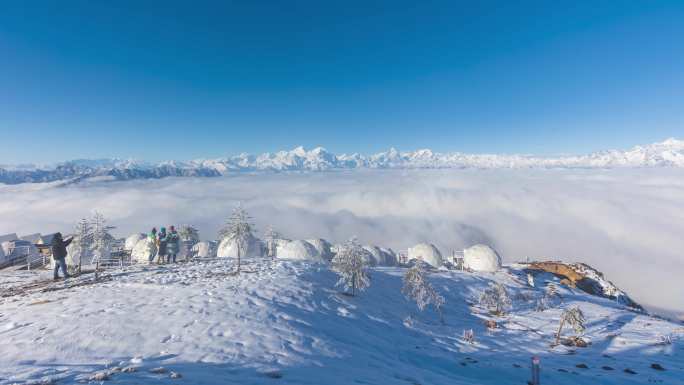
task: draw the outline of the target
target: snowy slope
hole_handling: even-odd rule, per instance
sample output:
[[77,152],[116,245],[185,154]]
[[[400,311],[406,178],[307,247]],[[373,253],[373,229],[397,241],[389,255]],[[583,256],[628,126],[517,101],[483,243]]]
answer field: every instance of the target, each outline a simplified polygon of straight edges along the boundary
[[[231,275],[231,260],[172,266],[137,266],[122,272],[112,272],[97,284],[69,287],[60,282],[48,284],[49,291],[36,287],[21,295],[10,294],[27,280],[47,277],[25,272],[0,276],[3,289],[0,304],[0,384],[23,383],[76,383],[100,373],[111,373],[110,383],[265,384],[524,384],[529,378],[528,361],[533,354],[542,356],[542,384],[642,384],[651,383],[684,384],[684,343],[679,325],[628,310],[610,300],[560,288],[564,301],[560,308],[579,305],[588,317],[586,337],[593,343],[587,348],[550,347],[561,309],[536,312],[533,306],[551,275],[538,276],[534,288],[528,287],[521,269],[511,268],[494,274],[441,271],[430,274],[431,283],[446,299],[444,326],[432,311],[421,313],[400,294],[402,268],[377,268],[372,271],[372,286],[358,298],[341,295],[332,287],[337,278],[325,266],[294,261],[252,262],[239,277]],[[489,316],[476,306],[467,305],[492,281],[505,284],[515,301],[512,314],[496,319],[501,327],[488,332],[482,321]],[[464,329],[474,329],[475,345],[461,339]],[[92,275],[73,279],[68,285],[90,283]],[[171,379],[171,371],[182,375],[181,380]],[[662,371],[650,368],[656,362],[666,370]],[[661,343],[666,335],[672,343]]]
[[348,155],[335,155],[320,147],[307,151],[302,146],[292,150],[258,155],[242,154],[228,158],[197,160],[187,162],[169,161],[154,164],[131,160],[110,159],[90,160],[77,160],[61,163],[55,166],[0,166],[0,183],[12,184],[30,182],[39,182],[96,177],[108,177],[119,180],[160,178],[174,176],[195,176],[208,177],[224,175],[235,172],[258,171],[317,171],[366,168],[383,169],[451,168],[603,168],[628,167],[684,167],[684,140],[668,139],[662,142],[644,146],[638,146],[626,151],[611,150],[581,156],[539,157],[524,155],[471,154],[459,153],[436,153],[426,149],[409,152],[400,152],[393,148],[388,151],[368,156],[356,154]]

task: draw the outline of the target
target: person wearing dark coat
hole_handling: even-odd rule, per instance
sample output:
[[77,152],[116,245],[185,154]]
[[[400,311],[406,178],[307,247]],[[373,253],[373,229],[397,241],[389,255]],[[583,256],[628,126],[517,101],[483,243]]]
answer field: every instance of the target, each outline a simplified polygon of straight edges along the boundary
[[171,262],[176,263],[176,258],[179,251],[179,244],[180,238],[174,226],[172,225],[168,234],[167,239],[168,240],[167,245],[167,263]]
[[62,234],[58,231],[54,236],[52,240],[51,246],[52,252],[52,256],[55,263],[54,272],[54,280],[57,280],[59,277],[59,269],[61,268],[65,279],[69,278],[69,275],[67,271],[67,266],[65,261],[67,254],[67,246],[73,241],[73,237],[63,241]]

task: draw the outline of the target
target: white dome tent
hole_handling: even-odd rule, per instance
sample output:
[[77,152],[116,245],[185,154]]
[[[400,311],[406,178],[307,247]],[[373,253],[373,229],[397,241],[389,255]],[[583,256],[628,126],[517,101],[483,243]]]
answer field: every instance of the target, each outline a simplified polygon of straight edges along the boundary
[[146,235],[141,233],[135,233],[137,234],[133,234],[126,238],[124,245],[124,250],[128,251],[132,251],[138,242],[146,237]]
[[[70,269],[78,266],[80,261],[82,266],[92,264],[93,255],[91,250],[87,250],[81,255],[78,244],[78,237],[74,237],[73,241],[66,247],[67,253],[65,260],[66,264]],[[55,260],[51,258],[51,267],[54,268],[55,264]]]
[[157,247],[155,242],[156,241],[149,237],[145,237],[138,241],[135,245],[131,252],[131,258],[132,262],[143,263],[148,263],[150,259],[155,257],[157,253]]
[[[253,236],[247,239],[246,246],[247,246],[245,250],[241,250],[240,258],[255,258],[264,256],[265,252],[265,248],[261,240]],[[219,244],[217,252],[217,257],[222,258],[237,258],[237,245],[235,241],[225,237]]]
[[369,256],[372,260],[368,262],[373,266],[397,266],[397,258],[395,253],[390,249],[386,249],[371,245],[367,245],[362,247],[368,252]]
[[200,241],[192,246],[190,253],[190,257],[187,259],[196,258],[204,259],[211,258],[216,258],[216,246],[215,242],[204,241]]
[[478,244],[464,250],[463,267],[468,270],[484,272],[494,272],[501,268],[502,260],[499,254],[489,246],[482,244]]
[[307,260],[321,262],[324,260],[315,246],[306,241],[300,240],[286,242],[278,245],[276,254],[278,259],[303,260]]
[[438,249],[434,245],[426,243],[420,243],[411,248],[408,249],[408,260],[421,260],[426,263],[436,268],[441,267],[444,263],[442,255]]
[[324,239],[317,238],[319,239],[311,239],[306,241],[315,247],[319,254],[321,258],[327,261],[331,261],[334,256],[334,254],[331,249],[331,244]]

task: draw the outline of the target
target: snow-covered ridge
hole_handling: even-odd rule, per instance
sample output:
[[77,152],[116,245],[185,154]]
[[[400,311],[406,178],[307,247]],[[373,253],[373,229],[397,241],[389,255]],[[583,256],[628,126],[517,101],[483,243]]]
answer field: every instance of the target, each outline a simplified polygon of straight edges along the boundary
[[514,155],[447,153],[437,153],[427,149],[405,152],[394,149],[372,155],[348,154],[336,155],[320,147],[307,151],[301,146],[292,150],[258,155],[243,154],[225,158],[184,161],[167,161],[156,164],[132,160],[112,159],[86,160],[73,160],[50,166],[23,165],[17,166],[0,166],[0,183],[13,184],[32,182],[43,182],[100,176],[105,176],[120,180],[177,176],[219,176],[237,172],[272,171],[317,171],[368,168],[372,169],[469,168],[601,168],[636,167],[684,167],[684,140],[671,139],[645,146],[637,146],[628,150],[611,150],[576,156],[543,157],[530,155]]
[[[370,271],[372,285],[356,297],[341,294],[334,286],[338,276],[323,264],[289,260],[254,259],[247,261],[242,274],[234,274],[234,259],[223,258],[171,265],[140,265],[104,271],[96,280],[90,272],[63,282],[52,282],[49,271],[23,271],[0,275],[0,337],[4,343],[0,357],[0,385],[104,383],[152,385],[167,384],[373,384],[474,385],[525,384],[529,378],[530,356],[542,359],[542,384],[569,385],[684,384],[682,325],[628,309],[617,302],[568,288],[551,274],[536,274],[530,287],[524,267],[510,265],[494,273],[431,269],[425,277],[444,300],[442,318],[431,307],[422,311],[402,294],[404,267],[374,267]],[[577,306],[587,318],[581,333],[567,326],[561,334],[567,337],[580,333],[587,347],[553,345],[562,313]],[[511,303],[505,315],[495,315],[477,300],[490,285],[501,285]],[[556,294],[542,310],[538,304],[554,288]],[[465,338],[464,331],[472,330],[472,339]]]

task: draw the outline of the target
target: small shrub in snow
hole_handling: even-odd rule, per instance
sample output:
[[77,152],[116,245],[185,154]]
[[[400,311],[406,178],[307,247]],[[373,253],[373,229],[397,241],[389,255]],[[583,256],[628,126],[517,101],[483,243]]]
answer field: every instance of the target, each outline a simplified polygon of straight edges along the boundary
[[545,292],[546,295],[550,297],[554,297],[555,296],[560,297],[560,293],[558,292],[558,288],[556,284],[552,282],[550,282],[547,286]]
[[577,336],[583,334],[585,330],[585,317],[583,313],[579,307],[575,307],[566,309],[562,312],[559,323],[559,327],[556,336],[555,344],[557,345],[560,341],[562,330],[565,325],[566,324],[570,325],[574,330]]
[[354,296],[357,290],[363,290],[370,286],[370,277],[368,273],[368,266],[364,257],[365,251],[359,243],[355,239],[351,239],[341,246],[339,251],[332,260],[332,270],[341,276],[335,286],[344,286],[345,289],[352,289],[351,295]]
[[248,214],[241,204],[238,204],[233,211],[231,216],[226,224],[219,232],[219,238],[223,240],[227,239],[235,243],[237,250],[237,273],[240,274],[241,262],[241,257],[247,250],[249,240],[253,237],[255,230],[254,226],[251,222],[252,218]]
[[559,292],[557,287],[554,283],[550,283],[546,288],[541,298],[537,299],[536,310],[540,312],[553,307],[559,306],[562,302],[562,297]]
[[267,255],[269,257],[274,258],[276,257],[277,243],[277,239],[282,238],[281,234],[274,230],[272,226],[269,225],[264,235],[266,243]]
[[499,283],[490,283],[489,287],[480,295],[479,304],[486,309],[492,314],[500,316],[505,314],[511,307],[512,303],[505,286]]
[[423,311],[427,306],[432,305],[439,315],[442,322],[443,322],[443,315],[441,309],[445,302],[444,298],[436,292],[427,279],[425,270],[423,269],[422,264],[418,263],[407,271],[403,278],[403,282],[402,293],[409,299],[415,301],[420,311]]
[[467,330],[463,330],[463,334],[462,337],[463,341],[468,342],[466,343],[474,344],[475,342],[475,337],[473,329],[469,329]]

